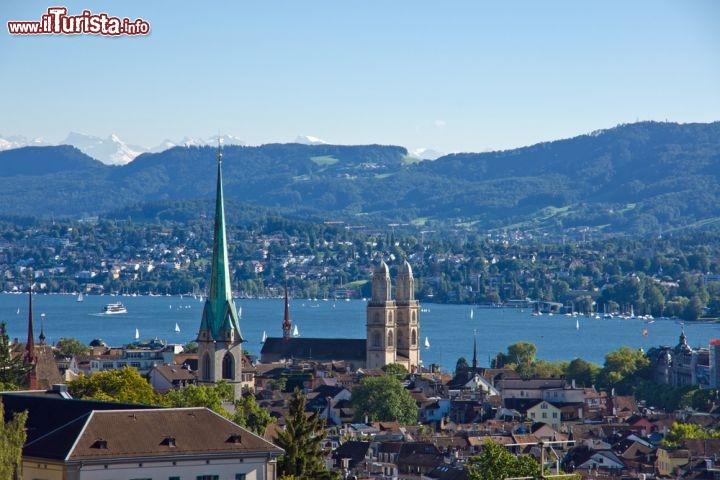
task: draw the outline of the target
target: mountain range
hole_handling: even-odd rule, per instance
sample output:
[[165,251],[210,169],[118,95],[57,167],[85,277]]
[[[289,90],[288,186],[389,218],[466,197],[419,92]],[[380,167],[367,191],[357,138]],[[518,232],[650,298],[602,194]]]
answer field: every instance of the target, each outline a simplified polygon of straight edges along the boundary
[[[580,231],[603,235],[633,235],[662,234],[686,228],[712,228],[720,221],[720,122],[684,124],[641,121],[570,138],[506,151],[444,155],[430,162],[411,155],[404,147],[376,145],[352,146],[329,145],[321,141],[257,146],[225,145],[223,161],[225,196],[231,208],[253,205],[274,213],[317,221],[338,221],[375,230],[387,230],[388,225],[419,231],[504,232],[559,236]],[[157,153],[143,152],[126,165],[108,166],[70,146],[21,147],[0,152],[0,202],[3,216],[70,216],[105,215],[138,220],[189,217],[211,212],[215,185],[216,146],[195,146],[188,142]]]

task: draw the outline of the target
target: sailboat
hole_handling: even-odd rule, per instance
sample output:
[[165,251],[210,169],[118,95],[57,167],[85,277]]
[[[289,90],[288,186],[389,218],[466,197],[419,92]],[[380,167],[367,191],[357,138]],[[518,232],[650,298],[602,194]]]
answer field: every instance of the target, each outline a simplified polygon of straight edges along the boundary
[[180,332],[180,328],[178,323],[176,321],[174,330],[177,334],[178,333]]
[[475,310],[471,309],[470,314],[470,319],[472,320],[474,315],[474,311]]
[[261,343],[263,343],[264,344],[267,338],[267,335],[265,331],[263,331],[263,333]]
[[293,337],[298,337],[300,336],[297,324],[294,327],[293,333]]
[[576,318],[576,330],[579,330],[580,326],[579,325],[579,319]]
[[84,296],[82,292],[80,292],[77,298],[77,302],[83,302],[84,300]]
[[135,339],[138,340],[139,340],[140,336],[139,330],[140,329],[136,328],[135,333]]
[[424,343],[425,348],[428,349],[430,348],[430,343],[428,337],[426,336]]

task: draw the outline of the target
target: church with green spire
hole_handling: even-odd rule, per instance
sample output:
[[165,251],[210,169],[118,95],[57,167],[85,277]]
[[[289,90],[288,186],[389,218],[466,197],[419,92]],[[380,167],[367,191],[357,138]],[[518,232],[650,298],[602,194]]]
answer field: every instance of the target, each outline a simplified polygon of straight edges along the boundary
[[222,152],[219,150],[217,160],[217,189],[215,211],[214,238],[210,288],[204,306],[197,339],[198,347],[198,384],[213,385],[220,381],[225,381],[233,387],[235,398],[240,398],[242,387],[242,344],[245,340],[241,336],[238,313],[232,297],[226,235],[222,175]]

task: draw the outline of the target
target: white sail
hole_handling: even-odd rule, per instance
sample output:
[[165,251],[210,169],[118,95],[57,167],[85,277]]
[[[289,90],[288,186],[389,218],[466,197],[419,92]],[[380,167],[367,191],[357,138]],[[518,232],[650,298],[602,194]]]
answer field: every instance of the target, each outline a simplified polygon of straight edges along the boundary
[[298,337],[300,335],[299,332],[297,324],[294,326],[293,335],[294,337]]
[[473,319],[474,314],[474,310],[472,309],[471,308],[470,315],[470,319]]
[[178,323],[176,321],[174,330],[177,334],[178,333],[180,332],[180,328]]
[[579,330],[579,319],[576,319],[576,330]]
[[426,336],[424,343],[425,348],[428,349],[430,347],[430,343],[428,337]]
[[136,327],[135,334],[135,338],[137,341],[140,337],[139,329],[137,328]]
[[263,331],[263,333],[261,343],[265,343],[266,339],[267,339],[267,335],[265,331]]
[[80,292],[77,298],[77,302],[83,302],[84,300],[84,296],[82,292]]

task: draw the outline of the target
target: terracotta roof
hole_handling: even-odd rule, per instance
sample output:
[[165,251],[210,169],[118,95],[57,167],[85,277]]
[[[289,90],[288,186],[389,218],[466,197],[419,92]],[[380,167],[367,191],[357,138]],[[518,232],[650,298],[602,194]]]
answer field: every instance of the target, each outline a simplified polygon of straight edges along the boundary
[[197,380],[197,374],[179,365],[157,365],[152,367],[161,375],[166,379],[170,381],[177,380]]
[[169,455],[235,454],[240,456],[261,453],[273,456],[280,456],[283,450],[206,408],[174,408],[153,410],[119,410],[93,411],[26,445],[24,453],[28,455],[79,461],[104,460],[115,458],[142,458]]

